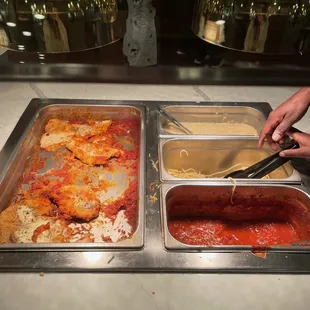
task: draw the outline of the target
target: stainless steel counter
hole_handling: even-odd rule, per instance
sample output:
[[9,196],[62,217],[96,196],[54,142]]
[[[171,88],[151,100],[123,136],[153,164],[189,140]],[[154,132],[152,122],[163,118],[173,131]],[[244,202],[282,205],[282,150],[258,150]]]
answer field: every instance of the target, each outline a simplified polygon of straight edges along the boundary
[[[4,248],[0,250],[0,270],[5,271],[94,271],[121,272],[241,272],[290,273],[308,273],[310,269],[308,246],[297,251],[293,249],[283,250],[269,249],[265,259],[255,256],[249,249],[243,250],[214,249],[190,251],[181,251],[167,250],[164,245],[160,213],[160,196],[159,192],[160,178],[157,166],[158,156],[157,114],[156,109],[160,102],[134,102],[90,101],[77,100],[71,101],[65,100],[42,99],[33,101],[31,105],[27,108],[1,153],[1,163],[7,162],[20,136],[27,126],[30,117],[36,114],[41,104],[45,105],[67,103],[100,105],[119,104],[145,106],[146,110],[146,121],[147,143],[145,153],[147,161],[146,168],[147,185],[146,198],[146,219],[144,247],[138,250],[94,249],[80,247],[73,249],[64,247],[60,249],[31,249],[19,248],[11,249]],[[266,116],[271,110],[269,104],[251,103],[250,105],[258,109]],[[184,102],[177,105],[193,105],[193,103]],[[151,199],[151,195],[159,198],[155,202]],[[248,103],[239,103],[238,106],[249,105]],[[228,103],[215,103],[220,106]],[[203,105],[215,105],[210,102]],[[173,102],[166,103],[164,104],[170,106]]]
[[310,84],[309,71],[309,67],[282,65],[272,67],[268,66],[254,68],[247,65],[247,62],[242,66],[216,68],[202,67],[189,67],[163,66],[147,67],[143,68],[135,67],[104,65],[76,64],[44,64],[44,66],[37,64],[10,64],[4,63],[0,65],[0,82],[47,82],[88,83],[153,84],[168,85],[166,84],[181,85],[233,85],[242,86],[246,85],[259,86],[306,86]]

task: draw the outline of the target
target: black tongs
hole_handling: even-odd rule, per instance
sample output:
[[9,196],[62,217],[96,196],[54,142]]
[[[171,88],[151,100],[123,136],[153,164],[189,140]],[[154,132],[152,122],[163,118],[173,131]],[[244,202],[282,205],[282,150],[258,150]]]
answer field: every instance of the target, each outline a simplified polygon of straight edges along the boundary
[[169,113],[167,113],[160,105],[158,108],[158,112],[162,114],[165,117],[171,122],[176,125],[179,129],[189,135],[193,134],[193,133],[178,121]]
[[255,179],[259,179],[267,175],[271,172],[283,165],[290,160],[290,158],[284,157],[280,157],[279,155],[281,151],[291,149],[296,149],[300,146],[296,143],[294,143],[284,148],[280,151],[255,164],[243,170],[238,170],[228,174],[223,178],[234,178]]

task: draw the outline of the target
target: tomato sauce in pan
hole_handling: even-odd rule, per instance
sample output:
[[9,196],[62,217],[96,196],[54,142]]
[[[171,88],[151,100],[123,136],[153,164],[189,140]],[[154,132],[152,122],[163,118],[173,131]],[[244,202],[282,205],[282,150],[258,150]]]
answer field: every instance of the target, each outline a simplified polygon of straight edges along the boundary
[[286,222],[236,222],[217,220],[207,220],[194,219],[190,220],[176,220],[169,222],[169,231],[176,239],[183,243],[193,245],[239,245],[268,246],[284,244],[288,244],[299,240],[297,233],[291,224]]
[[295,206],[284,202],[265,204],[259,203],[250,205],[241,205],[243,204],[222,206],[217,205],[209,206],[205,203],[197,202],[181,202],[168,205],[168,228],[172,236],[180,242],[190,245],[202,245],[206,246],[225,245],[275,246],[276,245],[288,245],[298,241],[310,239],[310,234],[309,227],[302,220],[305,210],[300,206]]

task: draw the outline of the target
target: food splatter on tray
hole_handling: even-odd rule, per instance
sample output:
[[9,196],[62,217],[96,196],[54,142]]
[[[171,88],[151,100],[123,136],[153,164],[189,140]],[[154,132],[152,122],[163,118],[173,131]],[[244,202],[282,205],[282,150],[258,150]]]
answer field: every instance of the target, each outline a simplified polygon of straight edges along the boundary
[[54,118],[48,121],[38,144],[30,158],[13,198],[8,206],[0,215],[0,243],[47,243],[96,242],[117,242],[131,237],[136,230],[138,217],[138,177],[140,137],[140,124],[138,120],[72,121]]

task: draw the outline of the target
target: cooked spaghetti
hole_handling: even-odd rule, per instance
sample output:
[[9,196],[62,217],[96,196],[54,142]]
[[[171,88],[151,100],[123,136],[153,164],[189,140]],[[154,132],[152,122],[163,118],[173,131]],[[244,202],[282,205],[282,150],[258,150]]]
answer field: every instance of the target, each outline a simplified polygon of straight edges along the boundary
[[185,178],[189,179],[194,178],[206,178],[206,176],[198,171],[192,168],[188,168],[190,169],[184,169],[180,170],[176,169],[168,169],[168,173],[173,176],[177,178]]
[[227,178],[233,183],[233,186],[230,199],[232,205],[234,204],[233,199],[234,194],[237,186],[237,184],[235,180],[236,179],[234,179],[230,177]]
[[244,168],[241,163],[239,163],[227,169],[210,174],[204,174],[199,171],[197,171],[193,168],[185,169],[177,170],[179,169],[168,169],[168,173],[173,176],[177,178],[183,178],[187,179],[194,178],[214,178],[219,177],[217,178],[223,177],[228,173],[237,169],[244,169]]
[[189,156],[188,152],[184,149],[180,151],[180,156],[182,159],[182,154],[185,153],[187,157]]
[[[200,171],[195,170],[194,168],[182,169],[168,169],[168,173],[176,178],[183,179],[194,179],[213,178],[221,178],[228,174],[230,172],[232,172],[240,169],[241,170],[245,169],[248,167],[244,167],[241,163],[238,163],[231,167],[211,174],[205,174]],[[266,175],[266,176],[261,179],[270,179],[270,175]]]

